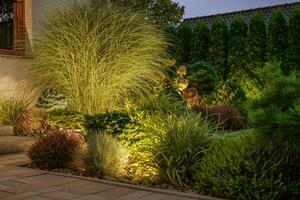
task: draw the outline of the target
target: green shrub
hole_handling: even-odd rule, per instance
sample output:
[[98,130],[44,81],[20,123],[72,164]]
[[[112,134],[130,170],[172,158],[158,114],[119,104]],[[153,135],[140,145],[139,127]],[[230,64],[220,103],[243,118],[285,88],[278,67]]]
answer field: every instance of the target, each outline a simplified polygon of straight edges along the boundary
[[211,29],[211,38],[210,57],[210,61],[212,65],[216,70],[221,79],[224,79],[226,74],[228,73],[227,64],[228,44],[228,38],[229,38],[227,25],[223,19],[221,18],[216,18],[213,23]]
[[184,102],[170,95],[160,95],[156,96],[152,96],[148,98],[142,98],[135,102],[134,108],[134,112],[147,114],[148,115],[165,115],[163,114],[169,115],[167,114],[174,115],[179,115],[183,113],[186,113],[188,109]]
[[88,169],[92,172],[102,176],[106,175],[113,176],[117,175],[123,172],[127,164],[128,159],[128,155],[126,150],[120,142],[110,134],[105,132],[90,132],[87,138],[87,150],[84,156],[84,160]]
[[208,62],[200,61],[191,65],[187,65],[188,72],[187,77],[187,78],[190,82],[190,86],[198,89],[200,95],[207,94],[208,94],[213,91],[216,86],[218,83],[218,76],[215,70]]
[[63,110],[67,108],[67,104],[66,100],[64,96],[52,90],[45,90],[47,91],[43,91],[40,97],[38,97],[37,104],[36,106],[39,108],[42,108],[48,111],[57,110]]
[[[274,160],[278,163],[286,163],[289,167],[285,169],[290,176],[300,180],[299,166],[300,160],[300,137],[299,133],[300,127],[300,79],[294,74],[287,76],[282,75],[279,65],[274,64],[265,65],[265,68],[261,75],[265,77],[265,87],[262,91],[261,98],[250,101],[248,106],[249,112],[249,118],[250,124],[265,140],[272,141],[278,150],[273,153]],[[281,173],[285,173],[284,169]],[[293,176],[289,173],[292,172]]]
[[180,50],[179,58],[178,63],[181,64],[185,63],[189,63],[190,54],[191,48],[191,43],[192,35],[193,35],[191,26],[187,23],[186,24],[185,22],[181,24],[178,29],[178,35],[179,45],[181,49]]
[[145,173],[147,173],[147,169],[151,169],[157,173],[158,180],[164,182],[171,184],[177,187],[190,187],[193,183],[193,176],[198,170],[204,154],[210,146],[210,140],[209,135],[213,133],[213,131],[209,124],[198,116],[192,115],[185,115],[180,117],[168,116],[170,117],[161,117],[154,119],[152,125],[148,126],[148,134],[150,134],[143,144],[145,146],[140,146],[140,151],[147,156],[143,157],[140,157],[143,168]]
[[288,25],[285,18],[283,12],[279,9],[273,11],[269,22],[268,29],[268,47],[269,59],[270,61],[281,62],[281,66],[284,73],[288,73],[289,71],[288,67],[283,65],[286,64],[286,59],[288,44]]
[[85,116],[82,114],[78,112],[67,111],[63,110],[55,110],[48,112],[48,117],[46,121],[46,123],[52,126],[53,127],[57,127],[67,129],[76,129],[85,130],[84,124],[85,122]]
[[213,101],[212,103],[217,105],[232,104],[238,106],[243,102],[246,100],[245,92],[244,91],[239,84],[238,85],[235,81],[229,80],[228,81],[221,83],[216,87],[214,92],[213,93]]
[[164,33],[157,27],[146,20],[143,15],[134,13],[122,12],[113,7],[109,8],[105,6],[96,4],[92,6],[86,1],[81,1],[78,3],[72,3],[62,7],[53,10],[45,19],[41,30],[35,42],[34,56],[35,54],[34,64],[28,69],[28,82],[29,86],[37,89],[42,92],[50,88],[60,93],[66,98],[69,110],[77,111],[86,114],[94,114],[103,113],[117,106],[124,105],[124,101],[136,97],[144,96],[153,92],[153,86],[157,85],[157,78],[164,74],[167,57],[166,50],[167,44]]
[[256,68],[262,68],[267,58],[267,35],[266,26],[263,15],[261,13],[257,13],[252,16],[252,17],[249,23],[248,46],[247,44],[248,64],[248,69],[255,71]]
[[235,16],[231,24],[230,29],[230,45],[228,59],[228,64],[230,68],[230,73],[234,75],[237,71],[242,70],[246,67],[246,61],[247,55],[246,51],[247,39],[248,26],[246,21],[245,20],[242,16]]
[[261,93],[262,86],[261,79],[260,79],[256,76],[256,72],[255,74],[250,71],[246,69],[245,70],[241,70],[237,71],[234,75],[231,76],[231,81],[235,82],[240,85],[240,86],[243,90],[245,94],[246,98],[251,99],[256,99],[260,97]]
[[209,55],[210,35],[210,31],[206,23],[202,21],[198,21],[194,28],[193,33],[193,35],[191,45],[190,62],[194,63],[201,60],[204,61],[208,61]]
[[288,64],[289,64],[291,69],[294,70],[300,71],[300,39],[299,41],[300,35],[300,8],[295,8],[290,16],[289,23],[289,40],[288,59]]
[[212,195],[233,199],[250,200],[255,200],[284,199],[289,197],[297,187],[296,183],[285,182],[277,167],[277,163],[269,159],[269,156],[273,153],[270,150],[267,155],[265,152],[266,147],[257,142],[257,141],[253,135],[245,135],[240,137],[229,138],[216,142],[212,151],[206,154],[202,163],[200,172],[196,176],[198,189],[202,192],[205,191]]
[[134,127],[135,123],[127,113],[123,112],[118,112],[114,111],[109,113],[101,114],[90,116],[86,116],[85,119],[85,123],[84,125],[87,131],[104,131],[108,133],[114,134],[118,134],[123,133],[126,129],[128,132],[130,128]]
[[79,148],[82,140],[76,133],[64,131],[57,128],[51,129],[53,128],[48,128],[42,131],[40,136],[33,144],[28,147],[27,154],[31,161],[31,166],[36,167],[43,169],[51,169],[66,168],[70,162],[74,159],[76,152]]

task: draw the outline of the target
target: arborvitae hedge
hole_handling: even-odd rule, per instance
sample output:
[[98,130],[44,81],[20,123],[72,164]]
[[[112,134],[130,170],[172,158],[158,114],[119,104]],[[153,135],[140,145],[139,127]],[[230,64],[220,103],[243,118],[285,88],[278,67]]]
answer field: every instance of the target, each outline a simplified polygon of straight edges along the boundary
[[199,20],[194,28],[192,42],[192,46],[190,58],[190,62],[194,63],[198,61],[208,61],[209,53],[210,33],[210,31],[208,27],[205,22]]
[[179,63],[188,63],[189,61],[191,46],[191,41],[193,33],[192,34],[192,29],[190,25],[190,24],[184,22],[179,26],[178,33],[178,39],[180,44],[181,50],[180,48]]
[[266,53],[267,47],[266,49],[267,42],[267,38],[266,25],[262,14],[261,13],[257,13],[255,14],[254,14],[249,23],[248,47],[248,53],[247,51],[248,57],[248,69],[253,70],[254,70],[258,67],[263,67],[266,60]]
[[219,77],[223,79],[225,75],[227,70],[227,65],[226,67],[227,62],[228,44],[228,30],[227,26],[225,22],[222,18],[216,18],[213,23],[211,29],[211,43],[209,59],[211,63],[217,72],[219,76]]
[[285,17],[283,13],[280,9],[276,9],[278,10],[274,10],[270,19],[268,29],[268,46],[269,60],[272,61],[280,62],[281,64],[282,69],[284,73],[288,73],[290,71],[289,70],[286,66],[287,57],[288,39],[288,25],[286,21]]
[[164,28],[164,32],[166,33],[168,42],[168,46],[167,51],[168,49],[168,54],[169,54],[171,58],[178,59],[180,46],[177,33],[178,33],[176,28],[174,26],[170,25],[166,25]]
[[292,13],[290,17],[289,24],[289,42],[288,59],[288,63],[292,70],[300,70],[300,8],[296,8]]
[[247,52],[246,54],[247,37],[248,27],[247,23],[244,18],[245,17],[239,16],[235,16],[231,24],[230,29],[230,46],[228,59],[228,63],[230,67],[230,73],[233,74],[240,70],[244,69],[246,65],[246,60]]

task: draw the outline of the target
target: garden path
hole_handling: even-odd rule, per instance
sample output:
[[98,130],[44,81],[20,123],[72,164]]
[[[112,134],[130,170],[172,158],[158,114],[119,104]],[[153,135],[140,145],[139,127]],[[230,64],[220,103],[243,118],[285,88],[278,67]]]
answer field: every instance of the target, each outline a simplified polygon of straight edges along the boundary
[[76,176],[66,175],[22,167],[19,166],[28,163],[28,159],[23,153],[19,154],[0,155],[0,199],[3,200],[64,200],[72,199],[81,200],[158,200],[190,200],[194,199],[207,200],[213,200],[216,198],[194,195],[187,196],[183,193],[175,192],[168,192],[160,190],[143,188],[125,184],[115,183],[107,181],[99,181],[89,178],[81,178]]

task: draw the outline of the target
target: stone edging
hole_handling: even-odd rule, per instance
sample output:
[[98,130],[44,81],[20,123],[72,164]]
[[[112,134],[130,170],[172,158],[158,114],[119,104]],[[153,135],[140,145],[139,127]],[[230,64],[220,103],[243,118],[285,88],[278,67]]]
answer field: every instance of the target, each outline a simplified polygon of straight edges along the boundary
[[45,172],[46,174],[50,174],[67,177],[71,178],[75,178],[79,179],[84,180],[95,182],[112,185],[117,186],[125,187],[134,189],[141,190],[158,193],[171,195],[185,197],[194,199],[205,200],[224,200],[226,199],[217,198],[203,195],[197,194],[186,193],[174,191],[167,190],[161,189],[153,188],[137,185],[130,184],[105,180],[87,177],[74,175],[55,172],[47,171],[39,170]]

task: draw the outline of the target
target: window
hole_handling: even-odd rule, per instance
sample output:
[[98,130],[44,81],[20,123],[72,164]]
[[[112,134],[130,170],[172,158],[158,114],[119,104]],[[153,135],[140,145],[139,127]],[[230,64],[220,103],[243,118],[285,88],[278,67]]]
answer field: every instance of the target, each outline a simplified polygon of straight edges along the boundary
[[0,54],[22,54],[24,50],[24,44],[23,46],[24,40],[24,10],[23,1],[25,0],[0,0]]

